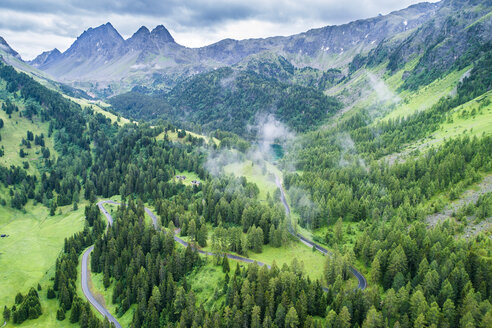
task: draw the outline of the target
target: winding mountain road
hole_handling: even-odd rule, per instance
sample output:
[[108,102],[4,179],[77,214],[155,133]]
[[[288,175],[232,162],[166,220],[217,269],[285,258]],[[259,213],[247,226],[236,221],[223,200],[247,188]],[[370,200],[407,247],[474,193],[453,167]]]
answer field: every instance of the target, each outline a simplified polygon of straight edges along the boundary
[[82,269],[81,278],[82,290],[84,294],[88,300],[96,309],[99,312],[105,317],[112,323],[113,323],[116,328],[122,328],[122,327],[115,317],[113,317],[105,307],[96,300],[93,294],[92,294],[88,285],[89,274],[88,269],[88,258],[90,254],[93,250],[95,246],[92,246],[86,250],[83,255],[82,262]]
[[[323,247],[306,238],[300,234],[296,233],[292,225],[292,221],[289,219],[289,230],[290,234],[299,239],[303,243],[309,247],[313,247],[318,251],[325,255],[331,255],[333,254]],[[281,201],[284,206],[287,216],[289,216],[291,212],[290,208],[286,200],[285,196],[285,192],[282,185],[281,181],[278,176],[275,176],[275,182],[280,191],[280,197]],[[352,266],[350,266],[351,273],[355,276],[358,281],[358,289],[364,290],[367,286],[367,281],[365,277],[358,270]]]
[[[94,250],[94,244],[83,253],[82,261],[81,280],[82,289],[83,293],[89,302],[93,305],[95,309],[105,317],[118,328],[122,328],[122,327],[115,317],[100,303],[95,298],[90,289],[88,284],[89,278],[88,261],[90,253]],[[97,203],[100,210],[104,215],[109,225],[113,225],[113,218],[103,205],[106,204],[121,205],[121,204],[111,200],[104,200]],[[270,265],[244,257],[226,253],[225,256],[230,259],[247,263],[256,263],[261,266],[265,265],[270,269]],[[149,209],[145,207],[144,210],[152,219],[154,229],[158,231],[161,230],[158,224],[158,219],[154,213]],[[189,243],[174,235],[173,237],[175,241],[185,247],[188,247]],[[215,254],[211,252],[207,252],[197,248],[198,253],[209,256],[214,256]]]
[[[82,279],[81,277],[82,290],[85,296],[98,312],[99,312],[118,328],[123,328],[115,317],[101,304],[96,299],[92,293],[88,285],[89,278],[88,263],[89,254],[94,250],[94,244],[83,253],[82,264]],[[320,252],[326,255],[332,255],[329,251],[323,247],[311,241],[295,231],[292,226],[292,223],[289,219],[289,232],[303,243],[309,247],[313,247]],[[109,225],[113,225],[113,218],[103,205],[106,204],[120,205],[122,204],[111,200],[104,200],[97,203],[100,210],[104,215]],[[289,216],[291,211],[285,197],[285,193],[280,179],[276,176],[276,184],[280,191],[280,198],[287,214]],[[367,279],[357,270],[352,266],[350,267],[351,273],[358,279],[358,288],[362,290],[367,287]],[[261,266],[266,266],[270,269],[270,265],[247,258],[231,254],[226,253],[227,258],[246,263],[257,263]],[[149,209],[145,206],[144,210],[152,219],[154,229],[160,232],[157,216]],[[185,247],[188,247],[189,243],[175,235],[173,237],[175,241]],[[196,249],[198,253],[209,256],[213,256],[217,254],[211,252],[207,252],[200,249]],[[328,289],[322,288],[326,291]]]
[[[113,323],[116,328],[122,328],[122,327],[115,317],[100,303],[96,299],[92,293],[90,289],[88,284],[89,278],[88,264],[88,260],[90,253],[94,250],[94,245],[91,245],[83,254],[81,268],[81,285],[83,293],[87,299],[99,313],[100,313],[112,323]],[[113,221],[112,217],[103,206],[104,203],[112,203],[112,201],[104,201],[97,203],[100,210],[105,216],[109,225],[113,225]]]

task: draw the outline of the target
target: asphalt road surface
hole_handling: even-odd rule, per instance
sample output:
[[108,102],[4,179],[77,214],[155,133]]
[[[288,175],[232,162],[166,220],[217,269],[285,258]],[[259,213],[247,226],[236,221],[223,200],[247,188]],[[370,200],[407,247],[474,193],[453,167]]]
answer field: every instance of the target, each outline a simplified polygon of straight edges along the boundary
[[[117,328],[122,328],[122,327],[115,317],[101,304],[96,300],[93,294],[92,294],[88,285],[89,276],[88,267],[88,259],[90,254],[93,250],[95,246],[90,246],[83,254],[82,260],[81,281],[82,289],[83,293],[87,299],[94,307],[94,308],[110,321]],[[119,205],[121,204],[110,200],[105,200],[97,203],[100,210],[104,215],[109,225],[113,225],[113,219],[111,215],[104,206],[104,204],[110,204]],[[231,254],[223,254],[230,259],[247,263],[257,263],[261,266],[265,265],[270,269],[270,265],[247,258]],[[152,219],[154,228],[160,232],[160,229],[156,215],[149,209],[145,207],[145,211]],[[174,234],[174,240],[178,243],[185,247],[188,247],[188,243]],[[210,252],[206,252],[197,248],[197,252],[204,255],[213,256],[216,254]]]
[[82,262],[82,271],[81,278],[82,290],[85,296],[89,302],[93,305],[95,309],[108,319],[112,323],[113,323],[116,328],[122,328],[122,327],[115,317],[112,316],[107,309],[96,300],[94,296],[91,292],[88,285],[88,258],[94,247],[92,246],[86,250],[83,255]]
[[[289,232],[307,246],[311,247],[315,247],[316,250],[326,255],[332,255],[328,250],[321,246],[306,238],[300,234],[295,232],[292,226],[292,223],[289,219]],[[276,184],[280,191],[280,199],[284,206],[287,216],[289,216],[291,212],[290,208],[287,202],[285,197],[285,193],[280,179],[276,176]],[[367,281],[365,277],[356,269],[352,266],[350,266],[351,273],[355,276],[358,281],[358,289],[364,290],[367,286]]]
[[[91,304],[117,328],[122,328],[122,327],[115,317],[102,305],[97,301],[91,292],[88,285],[88,258],[94,247],[93,245],[84,252],[82,260],[82,289],[85,296]],[[321,246],[311,241],[299,234],[295,232],[290,221],[289,232],[307,246],[314,247],[320,252],[324,254],[330,254],[330,252]],[[109,225],[113,225],[113,219],[111,215],[104,206],[104,204],[122,205],[111,200],[105,200],[97,203],[100,210],[104,215],[107,220]],[[358,288],[363,290],[367,287],[367,283],[366,279],[358,270],[351,266],[350,268],[351,272],[358,280]],[[247,258],[227,253],[223,255],[230,259],[247,263],[257,263],[261,266],[266,265],[269,269],[270,265]],[[280,197],[285,209],[287,215],[290,215],[290,208],[286,200],[284,191],[280,179],[276,176],[276,183],[280,191]],[[151,218],[155,229],[159,231],[161,230],[159,226],[157,216],[149,209],[145,207],[144,210]],[[185,247],[188,247],[189,243],[175,235],[173,237],[175,241]],[[197,248],[197,252],[204,255],[212,256],[217,255],[211,252],[206,252]],[[326,291],[328,289],[322,288]]]

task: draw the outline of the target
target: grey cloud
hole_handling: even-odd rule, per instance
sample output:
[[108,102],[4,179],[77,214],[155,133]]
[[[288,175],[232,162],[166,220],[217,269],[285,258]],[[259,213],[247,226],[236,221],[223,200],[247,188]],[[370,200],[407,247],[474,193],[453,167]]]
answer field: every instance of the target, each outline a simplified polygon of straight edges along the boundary
[[256,18],[268,21],[287,23],[298,18],[332,21],[340,22],[374,15],[378,12],[386,12],[390,10],[399,9],[418,1],[412,0],[405,0],[397,2],[388,0],[347,0],[342,2],[338,1],[313,1],[305,2],[301,1],[279,0],[272,1],[256,0],[245,1],[241,0],[219,0],[215,1],[203,0],[112,0],[108,1],[94,0],[46,0],[42,1],[30,0],[19,1],[15,0],[5,0],[0,4],[0,8],[33,13],[53,13],[74,15],[79,14],[108,14],[137,15],[167,18],[179,24],[192,26],[205,24],[210,25],[218,24],[225,21]]
[[28,0],[22,1],[5,0],[0,4],[0,8],[23,12],[40,14],[45,13],[53,13],[74,15],[97,14],[95,15],[106,14],[139,15],[146,16],[167,18],[171,18],[177,22],[195,25],[194,24],[220,22],[225,20],[244,19],[257,15],[260,12],[258,6],[253,6],[242,1],[190,1],[168,0],[133,1],[129,0],[111,1],[86,0],[80,1],[57,1],[53,0],[43,1]]

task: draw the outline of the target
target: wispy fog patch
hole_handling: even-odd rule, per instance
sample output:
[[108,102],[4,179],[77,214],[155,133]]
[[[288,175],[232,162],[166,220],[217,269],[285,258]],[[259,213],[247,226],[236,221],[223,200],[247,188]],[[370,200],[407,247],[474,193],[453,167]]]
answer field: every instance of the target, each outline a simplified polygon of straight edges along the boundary
[[222,150],[217,150],[209,151],[208,154],[207,159],[204,165],[205,169],[213,176],[218,176],[224,173],[223,171],[225,166],[234,163],[241,161],[239,153],[226,149]]
[[371,86],[376,93],[379,101],[383,102],[387,102],[396,103],[400,101],[400,97],[393,93],[387,86],[382,79],[381,79],[375,75],[369,72],[367,74]]
[[343,132],[338,135],[337,142],[339,143],[341,151],[340,150],[340,155],[339,166],[344,167],[354,163],[359,165],[367,169],[364,159],[359,156],[353,140],[348,132]]
[[136,70],[147,68],[147,65],[143,64],[133,64],[135,65],[131,65],[130,68]]
[[236,72],[238,71],[233,71],[233,72],[230,76],[223,78],[220,80],[220,84],[223,89],[229,89],[233,91],[237,90],[236,89],[235,81],[236,81],[238,73]]
[[[257,117],[257,124],[253,127],[248,127],[257,133],[257,140],[261,158],[268,161],[272,158],[271,144],[278,144],[284,147],[290,142],[295,139],[295,133],[290,130],[286,125],[276,119],[273,115],[269,114],[270,115],[261,115]],[[254,156],[257,157],[258,153]]]
[[266,115],[257,115],[256,124],[248,126],[248,130],[251,134],[256,135],[256,140],[245,154],[236,151],[225,149],[209,151],[205,165],[209,173],[215,176],[222,174],[225,166],[235,163],[241,163],[246,160],[250,160],[256,165],[260,165],[261,168],[265,167],[265,162],[271,162],[273,158],[271,144],[278,144],[285,148],[288,143],[295,139],[295,135],[286,125],[275,119],[273,115]]

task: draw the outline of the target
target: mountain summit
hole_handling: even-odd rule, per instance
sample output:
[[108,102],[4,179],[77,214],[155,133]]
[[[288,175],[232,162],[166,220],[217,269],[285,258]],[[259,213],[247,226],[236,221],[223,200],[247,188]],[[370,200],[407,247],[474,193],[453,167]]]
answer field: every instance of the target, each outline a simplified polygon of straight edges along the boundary
[[[184,78],[226,66],[237,65],[248,66],[247,62],[256,56],[281,56],[298,68],[310,67],[318,70],[337,69],[346,73],[349,69],[355,69],[368,62],[374,63],[391,53],[392,67],[397,67],[408,60],[409,48],[436,53],[435,57],[424,56],[427,61],[445,61],[445,68],[457,60],[450,52],[452,47],[438,47],[442,40],[461,39],[460,47],[455,49],[458,56],[474,42],[465,34],[480,27],[485,31],[489,30],[490,16],[486,15],[488,8],[485,0],[472,2],[444,0],[436,3],[421,3],[384,15],[355,21],[341,25],[322,27],[291,36],[240,40],[227,39],[201,48],[189,48],[178,44],[164,25],[158,25],[151,31],[144,25],[125,41],[110,23],[89,29],[82,33],[67,51],[40,68],[61,81],[87,86],[92,92],[107,95],[120,93],[131,90],[133,86],[142,85],[153,88],[168,90]],[[490,39],[490,33],[478,34],[479,42]],[[457,22],[454,27],[446,25],[449,20]],[[437,37],[433,39],[426,38],[429,33]],[[465,29],[467,23],[472,29]],[[461,10],[467,13],[460,16]]]
[[169,32],[163,25],[159,25],[150,32],[148,28],[144,26],[140,27],[130,38],[125,41],[125,47],[126,51],[139,54],[137,61],[139,63],[145,61],[148,55],[157,55],[161,52],[168,52],[169,49],[165,50],[166,46],[178,46]]
[[57,60],[61,55],[61,52],[56,48],[50,51],[46,51],[39,55],[34,59],[33,60],[28,62],[31,65],[37,68],[41,68],[41,70],[43,66],[47,65],[52,62]]
[[0,37],[0,49],[4,51],[5,53],[10,55],[20,60],[22,60],[20,55],[14,50],[13,50],[3,37]]
[[67,51],[64,53],[64,57],[71,56],[75,56],[79,58],[87,58],[102,57],[106,59],[111,59],[117,52],[116,50],[124,44],[124,39],[112,25],[109,22],[96,28],[90,28],[82,33]]
[[166,28],[162,25],[158,25],[152,30],[151,35],[152,39],[156,42],[159,42],[166,43],[170,42],[174,43],[175,41],[174,39]]

